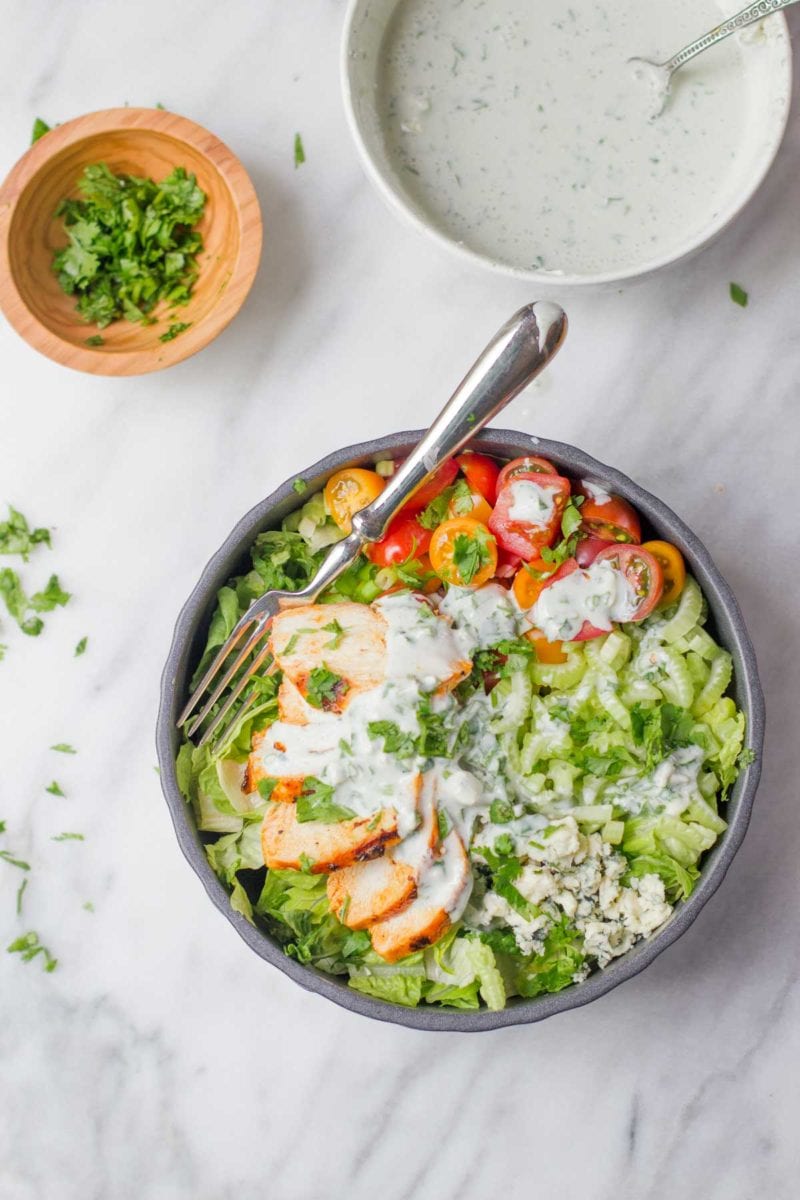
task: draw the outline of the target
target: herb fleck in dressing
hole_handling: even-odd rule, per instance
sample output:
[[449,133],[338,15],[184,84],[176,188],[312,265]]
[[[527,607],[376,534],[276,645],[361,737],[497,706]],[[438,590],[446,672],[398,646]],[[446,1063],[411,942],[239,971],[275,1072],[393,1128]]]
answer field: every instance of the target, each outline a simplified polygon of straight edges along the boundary
[[732,202],[749,167],[747,144],[759,136],[752,102],[760,73],[749,70],[761,48],[731,38],[679,73],[666,112],[652,121],[650,101],[626,60],[636,54],[662,58],[720,18],[722,10],[713,0],[672,0],[668,3],[576,0],[569,6],[553,0],[400,0],[386,33],[381,55],[379,107],[387,150],[410,197],[441,230],[475,251],[515,267],[581,274],[617,271],[676,252]]

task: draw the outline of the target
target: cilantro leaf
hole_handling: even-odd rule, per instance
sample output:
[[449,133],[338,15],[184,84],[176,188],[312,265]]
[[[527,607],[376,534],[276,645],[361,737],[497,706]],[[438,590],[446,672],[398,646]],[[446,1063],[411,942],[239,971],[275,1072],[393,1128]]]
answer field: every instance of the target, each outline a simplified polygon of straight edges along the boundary
[[167,330],[159,336],[159,342],[166,343],[173,340],[183,332],[191,327],[192,322],[175,322],[169,325]]
[[9,515],[6,521],[0,523],[0,554],[9,555],[20,555],[26,562],[34,546],[38,544],[45,544],[51,547],[51,537],[50,530],[46,528],[38,528],[31,530],[27,520],[21,512],[9,505]]
[[741,307],[747,307],[749,299],[749,295],[738,283],[732,282],[730,285],[730,297],[733,302]]
[[296,133],[294,141],[294,164],[296,168],[305,163],[306,159],[303,141],[300,133]]
[[369,722],[367,727],[369,736],[375,738],[383,737],[383,748],[386,753],[394,754],[400,759],[413,757],[416,753],[417,748],[416,739],[413,735],[403,732],[396,723],[386,720]]
[[30,871],[30,864],[23,860],[16,858],[10,851],[4,850],[0,850],[0,859],[17,868],[24,871]]
[[31,140],[31,145],[35,144],[37,141],[47,133],[51,131],[51,127],[41,118],[37,117],[34,122],[32,129]]
[[329,709],[343,696],[349,691],[349,686],[343,678],[334,672],[330,671],[324,663],[320,667],[314,668],[309,674],[305,699],[309,704],[318,709]]
[[85,837],[83,834],[74,832],[62,832],[61,834],[53,836],[51,840],[58,842],[71,840],[84,841]]
[[333,621],[321,627],[323,631],[332,633],[333,637],[326,645],[326,649],[337,649],[346,634],[346,629],[342,627],[338,620],[334,619]]
[[60,797],[65,797],[65,794],[56,780],[55,780],[44,790],[48,793]]
[[66,743],[59,743],[51,746],[50,749],[57,752],[74,755],[78,752],[70,745]]
[[453,563],[463,584],[468,586],[480,570],[492,560],[488,545],[491,535],[480,530],[473,537],[465,534],[457,534],[453,543]]
[[20,954],[22,961],[28,964],[39,955],[43,955],[43,964],[45,972],[50,973],[56,969],[58,962],[41,942],[36,932],[30,931],[13,941],[7,948],[7,952]]
[[75,657],[83,655],[85,653],[88,643],[88,637],[84,637],[80,639],[75,648],[74,653]]
[[304,782],[304,787],[296,802],[296,815],[298,822],[303,823],[314,820],[329,823],[336,823],[353,818],[355,814],[352,810],[337,804],[333,799],[335,788],[314,777],[307,777]]

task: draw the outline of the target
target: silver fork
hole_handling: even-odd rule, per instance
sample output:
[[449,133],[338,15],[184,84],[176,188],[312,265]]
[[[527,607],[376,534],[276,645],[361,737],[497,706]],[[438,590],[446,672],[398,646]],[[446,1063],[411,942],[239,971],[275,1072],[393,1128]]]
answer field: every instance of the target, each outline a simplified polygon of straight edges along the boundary
[[[222,743],[257,697],[257,688],[251,692],[227,726],[221,728],[227,715],[269,655],[269,624],[281,609],[311,603],[346,570],[366,544],[380,540],[399,509],[442,463],[458,451],[544,369],[560,347],[567,332],[567,318],[560,306],[542,300],[522,307],[495,335],[416,447],[389,481],[378,498],[352,517],[352,533],[334,545],[310,583],[297,592],[272,590],[257,599],[239,621],[198,684],[177,721],[190,738],[195,735],[250,656],[254,656],[198,742],[201,746],[213,738]],[[211,689],[199,713],[195,711]]]

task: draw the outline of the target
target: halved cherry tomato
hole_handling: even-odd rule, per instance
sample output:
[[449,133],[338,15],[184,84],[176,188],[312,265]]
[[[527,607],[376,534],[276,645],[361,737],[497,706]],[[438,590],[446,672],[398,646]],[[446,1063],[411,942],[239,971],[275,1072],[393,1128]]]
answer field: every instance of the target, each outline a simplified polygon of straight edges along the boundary
[[559,641],[550,642],[537,630],[531,630],[524,636],[533,645],[539,662],[547,664],[559,664],[569,661],[563,650],[563,643]]
[[493,505],[497,492],[497,483],[500,472],[500,468],[494,459],[484,455],[472,452],[467,452],[459,456],[456,460],[470,487],[471,491],[479,493],[489,505]]
[[662,596],[664,584],[662,568],[656,557],[641,546],[612,545],[595,557],[595,563],[607,561],[624,574],[640,602],[633,615],[630,619],[635,622],[643,621],[657,605]]
[[608,541],[594,536],[585,536],[578,543],[575,553],[575,557],[578,564],[582,569],[588,568],[592,563],[600,552],[608,548]]
[[534,605],[550,576],[556,572],[558,566],[546,563],[542,560],[535,560],[535,567],[531,564],[522,566],[515,577],[512,589],[520,609],[525,610],[529,609]]
[[427,552],[431,539],[431,532],[423,528],[415,516],[402,510],[391,522],[387,532],[381,540],[366,547],[365,553],[372,562],[381,567],[385,567],[402,563],[419,557]]
[[641,530],[639,518],[633,507],[621,497],[612,496],[607,502],[599,502],[588,496],[581,508],[581,527],[590,535],[608,541],[619,543],[641,543]]
[[386,481],[374,471],[358,468],[346,468],[333,474],[325,485],[324,494],[326,508],[337,525],[344,533],[349,534],[352,528],[352,517],[354,513],[364,508],[379,496],[385,487]]
[[663,592],[657,607],[667,607],[675,602],[683,590],[686,579],[686,567],[680,551],[672,544],[659,540],[654,540],[643,544],[642,549],[647,550],[654,557],[661,567],[663,576]]
[[[565,561],[551,577],[545,581],[542,590],[556,583],[580,569],[574,557]],[[608,631],[594,626],[588,621],[584,621],[582,627],[572,640],[577,641],[587,640],[606,635]]]
[[[560,476],[540,473],[531,475],[518,475],[509,479],[498,495],[496,506],[488,525],[503,549],[518,555],[526,561],[539,557],[542,548],[553,544],[557,539],[560,530],[562,514],[570,495],[571,487],[569,480]],[[534,485],[552,495],[553,501],[552,513],[547,520],[540,522],[515,519],[512,515],[519,497],[514,490],[522,484]]]
[[417,513],[421,511],[445,489],[455,482],[459,469],[456,459],[447,459],[427,482],[423,484],[405,504],[402,511],[406,513]]
[[[469,516],[487,526],[493,510],[489,503],[479,491],[473,490],[463,497],[456,495],[449,501],[447,513],[450,518],[456,518],[460,516]],[[471,501],[470,507],[465,503]]]
[[520,476],[529,478],[539,474],[558,475],[558,469],[548,460],[538,456],[528,456],[513,460],[506,464],[499,473],[496,485],[496,494],[497,496],[510,479]]
[[434,532],[430,544],[430,555],[432,566],[443,581],[457,586],[477,588],[493,577],[497,564],[497,547],[495,539],[484,524],[470,517],[460,517],[443,522]]
[[517,555],[511,553],[499,546],[498,549],[498,565],[496,569],[496,574],[497,578],[504,581],[514,577],[521,565],[522,559]]

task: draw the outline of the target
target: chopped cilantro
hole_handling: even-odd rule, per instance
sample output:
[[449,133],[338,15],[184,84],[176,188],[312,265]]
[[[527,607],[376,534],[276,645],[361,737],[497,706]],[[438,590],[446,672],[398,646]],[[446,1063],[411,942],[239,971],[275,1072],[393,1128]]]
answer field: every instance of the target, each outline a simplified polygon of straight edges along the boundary
[[303,823],[316,820],[328,823],[340,822],[355,817],[355,812],[333,801],[334,788],[314,777],[307,777],[304,782],[304,787],[296,802],[296,816],[298,822]]
[[17,858],[10,852],[6,850],[0,850],[0,859],[17,868],[24,871],[30,871],[30,864],[23,860]]
[[206,199],[194,176],[180,166],[158,184],[150,179],[112,173],[104,163],[87,166],[77,184],[81,199],[64,198],[55,214],[64,218],[69,244],[54,255],[53,267],[63,291],[77,298],[77,309],[84,319],[102,329],[118,319],[152,325],[152,310],[162,301],[172,307],[188,302],[198,273],[197,256],[203,247],[201,235],[193,228],[203,215]]
[[61,834],[53,836],[51,840],[58,842],[71,840],[84,841],[86,837],[82,834],[74,832],[62,832]]
[[349,686],[341,676],[329,670],[324,663],[320,667],[314,668],[309,674],[306,694],[305,698],[309,704],[318,709],[330,709],[338,699],[347,693]]
[[437,813],[438,831],[440,840],[444,840],[450,832],[452,827],[449,817],[445,810],[439,809]]
[[75,755],[77,752],[72,746],[66,743],[58,743],[50,747],[51,750],[62,753]]
[[[555,565],[559,565],[568,559],[574,556],[577,546],[582,518],[580,512],[580,506],[584,504],[585,497],[578,495],[570,496],[562,515],[561,524],[562,539],[555,547],[542,547],[540,554],[544,561]],[[531,574],[535,577],[537,573],[531,570]]]
[[303,478],[299,477],[294,480],[292,485],[293,489],[299,495],[303,495],[308,489],[308,484]]
[[95,905],[90,901],[86,901],[82,906],[83,910],[91,913],[95,913]]
[[296,133],[294,140],[294,164],[296,168],[305,163],[306,159],[303,141],[300,133]]
[[489,546],[491,535],[486,531],[476,531],[475,537],[464,534],[457,534],[453,542],[453,563],[463,584],[467,587],[483,567],[491,561]]
[[367,728],[369,736],[375,738],[383,737],[383,748],[386,753],[394,754],[399,758],[409,758],[415,756],[417,747],[416,739],[413,735],[403,732],[396,723],[386,720],[369,722]]
[[277,779],[267,778],[269,779],[262,779],[258,782],[257,789],[262,799],[266,800],[270,800],[273,792],[278,783]]
[[31,530],[28,522],[24,515],[9,504],[8,506],[9,514],[7,519],[0,523],[0,554],[7,555],[20,555],[26,562],[34,546],[38,544],[45,544],[51,547],[51,535],[49,529],[42,527]]
[[85,344],[90,347],[99,347],[105,344],[105,340],[101,335],[97,334],[85,339]]
[[51,131],[51,126],[42,119],[37,117],[34,122],[32,129],[31,140],[31,145],[35,144],[37,141],[47,133]]
[[737,283],[732,282],[730,285],[730,297],[733,302],[741,307],[747,307],[749,299],[748,293]]
[[61,788],[57,781],[53,781],[45,790],[50,794],[61,797],[65,797],[65,794]]
[[510,802],[503,800],[495,800],[491,803],[490,810],[490,819],[493,824],[506,824],[513,820],[514,816],[514,809]]
[[332,650],[338,648],[347,631],[341,625],[336,619],[321,628],[323,631],[333,633],[332,639],[327,643],[325,648]]
[[506,857],[513,855],[515,850],[515,844],[511,835],[507,833],[503,833],[495,839],[494,848],[495,854]]
[[166,343],[173,340],[183,332],[191,327],[192,322],[173,322],[165,332],[159,335],[159,342]]
[[22,906],[23,896],[28,883],[28,879],[26,876],[20,884],[17,890],[16,897],[16,914],[19,916],[22,912]]
[[39,936],[36,932],[30,931],[13,941],[7,948],[7,953],[19,953],[23,962],[28,963],[41,954],[44,960],[43,965],[46,972],[50,973],[56,969],[58,962],[40,941]]
[[419,704],[417,710],[417,717],[420,728],[420,733],[417,739],[417,749],[419,754],[424,757],[451,757],[449,734],[446,725],[444,713],[434,713],[431,708],[430,699],[424,695]]
[[88,641],[88,637],[84,637],[80,639],[75,648],[74,653],[75,657],[83,655],[87,649]]

